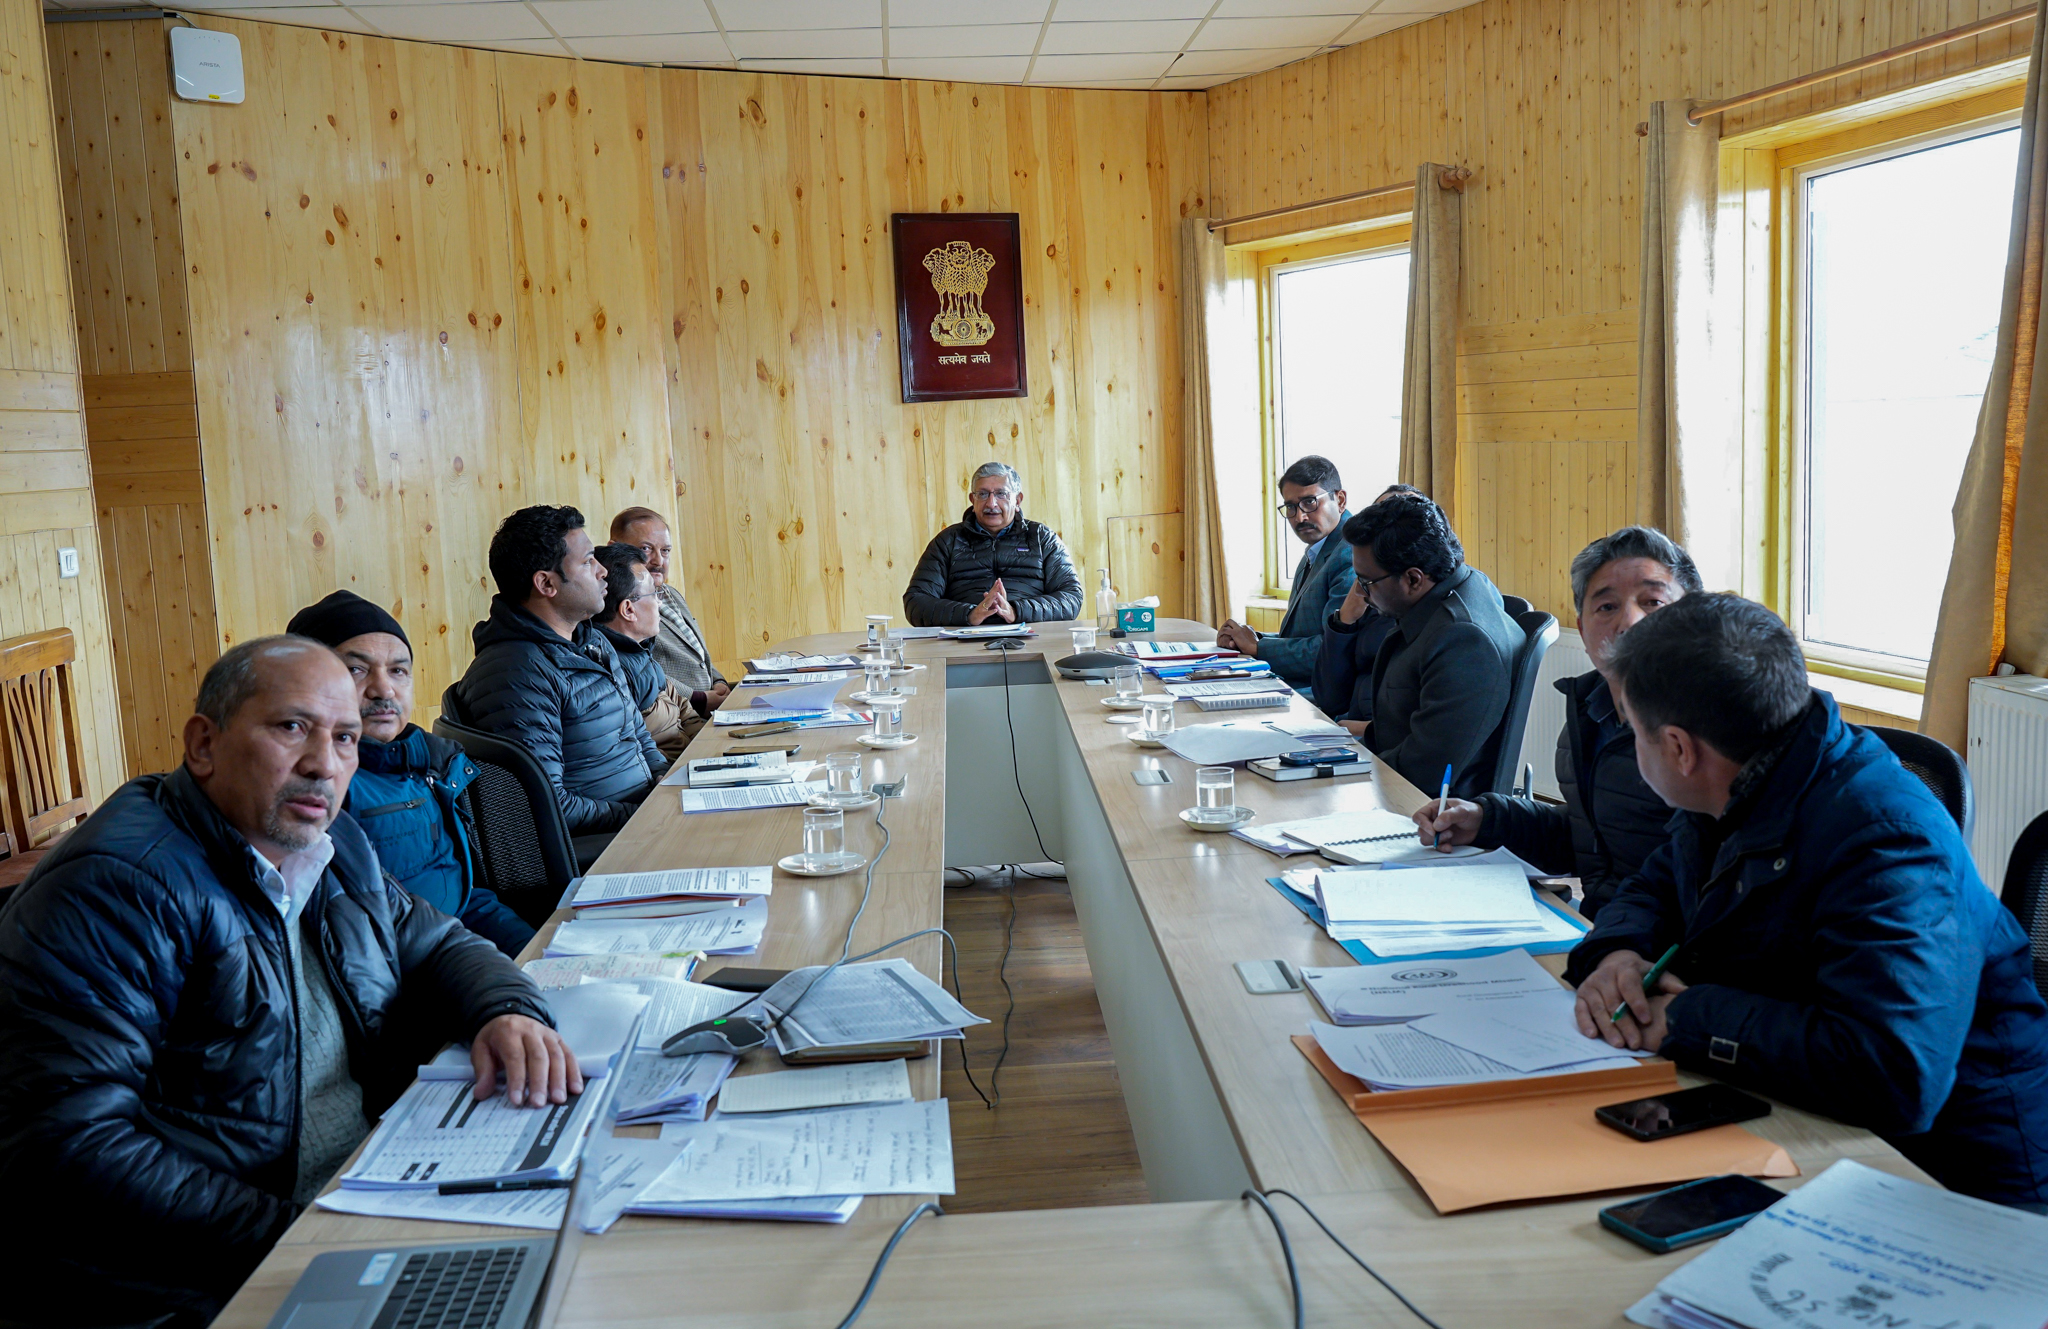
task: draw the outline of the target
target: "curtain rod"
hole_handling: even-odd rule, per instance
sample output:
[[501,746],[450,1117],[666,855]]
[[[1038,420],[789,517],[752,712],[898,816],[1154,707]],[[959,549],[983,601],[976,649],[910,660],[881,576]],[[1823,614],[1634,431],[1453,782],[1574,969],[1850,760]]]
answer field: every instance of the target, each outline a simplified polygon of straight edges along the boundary
[[1737,96],[1701,104],[1687,115],[1688,122],[1696,127],[1706,117],[1798,90],[2026,21],[2037,16],[2038,9],[2030,6],[1972,23],[1877,53]]
[[[1377,197],[1412,191],[1416,186],[1412,180],[1314,201],[1286,206],[1211,222],[1208,227],[1212,233],[1232,226]],[[1451,167],[1440,173],[1439,187],[1462,192],[1472,173],[1464,167]]]

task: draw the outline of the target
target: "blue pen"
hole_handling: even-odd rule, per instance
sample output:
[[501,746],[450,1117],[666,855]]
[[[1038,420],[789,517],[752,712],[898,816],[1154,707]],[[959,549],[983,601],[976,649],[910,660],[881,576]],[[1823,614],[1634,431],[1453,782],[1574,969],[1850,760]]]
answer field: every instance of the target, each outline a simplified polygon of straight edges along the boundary
[[[1443,777],[1441,790],[1436,815],[1440,818],[1448,799],[1453,776],[1453,769],[1451,764],[1447,763]],[[1441,831],[1434,834],[1433,848],[1441,848]]]

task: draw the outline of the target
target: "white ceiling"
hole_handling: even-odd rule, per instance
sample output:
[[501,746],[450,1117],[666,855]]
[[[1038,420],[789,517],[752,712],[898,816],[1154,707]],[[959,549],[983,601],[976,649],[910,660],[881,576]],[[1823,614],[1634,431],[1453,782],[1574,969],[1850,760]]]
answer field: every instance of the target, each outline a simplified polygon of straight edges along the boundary
[[[250,19],[521,52],[638,63],[821,74],[1159,90],[1204,88],[1366,39],[1464,5],[1474,0],[295,0],[205,0],[193,9]],[[99,9],[136,0],[45,0],[46,8]]]

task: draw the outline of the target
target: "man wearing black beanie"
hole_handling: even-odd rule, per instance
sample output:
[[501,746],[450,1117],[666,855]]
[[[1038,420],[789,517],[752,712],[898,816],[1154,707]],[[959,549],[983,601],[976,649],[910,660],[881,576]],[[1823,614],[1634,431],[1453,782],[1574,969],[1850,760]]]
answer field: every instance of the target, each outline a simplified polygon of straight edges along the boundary
[[417,898],[453,917],[515,958],[535,931],[477,881],[477,861],[458,799],[478,771],[457,745],[409,722],[413,703],[412,653],[402,625],[381,607],[346,590],[338,590],[292,617],[287,632],[327,644],[341,656],[355,682],[363,725],[358,769],[344,805],[372,842],[384,871]]

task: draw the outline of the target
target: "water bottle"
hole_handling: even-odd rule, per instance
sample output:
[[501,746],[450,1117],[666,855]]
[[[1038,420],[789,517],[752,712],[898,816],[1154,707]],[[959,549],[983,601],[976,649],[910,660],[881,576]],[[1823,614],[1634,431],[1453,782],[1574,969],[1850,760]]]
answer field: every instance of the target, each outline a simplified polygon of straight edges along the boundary
[[1117,623],[1117,596],[1110,580],[1110,571],[1106,568],[1100,570],[1099,587],[1095,595],[1097,630],[1104,632],[1115,630]]

